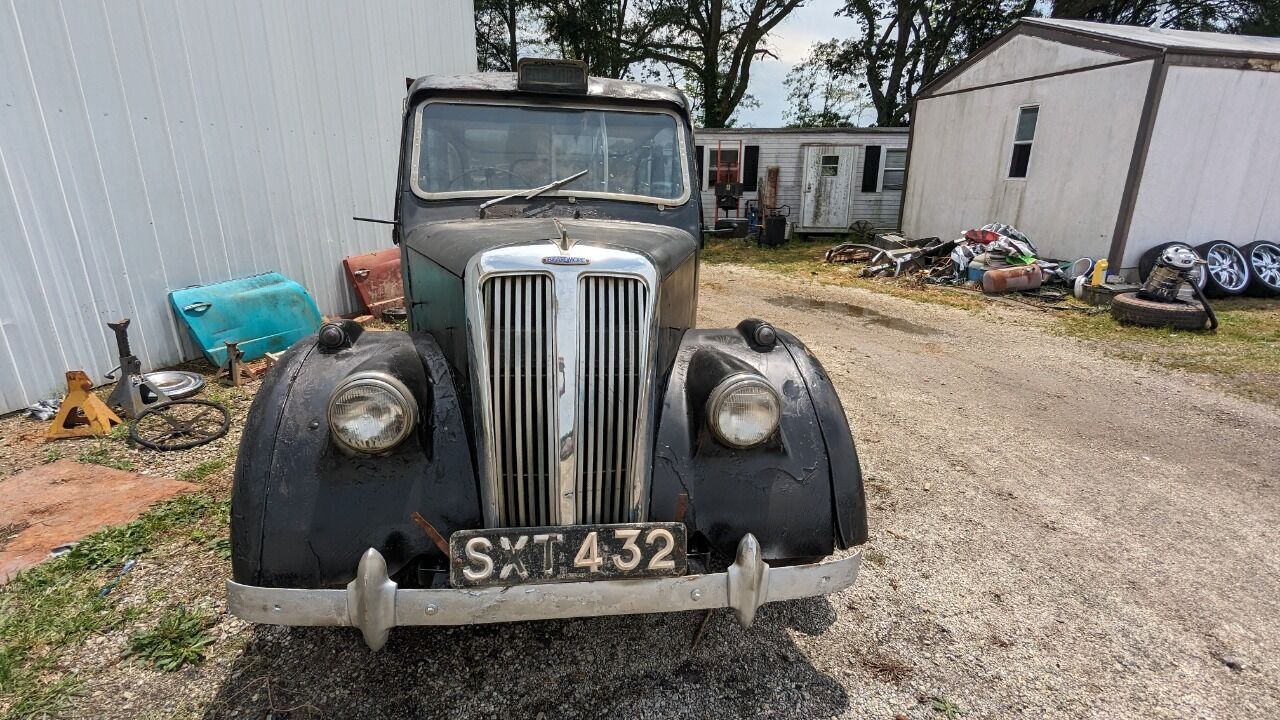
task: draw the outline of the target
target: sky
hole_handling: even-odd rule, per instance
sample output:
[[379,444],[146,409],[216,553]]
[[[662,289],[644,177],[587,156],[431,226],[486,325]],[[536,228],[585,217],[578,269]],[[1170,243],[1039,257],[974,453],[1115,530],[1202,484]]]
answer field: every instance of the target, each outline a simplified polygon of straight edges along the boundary
[[787,92],[783,82],[789,69],[802,61],[813,43],[831,39],[852,37],[859,27],[854,20],[846,17],[834,17],[834,13],[844,5],[844,0],[810,0],[790,14],[767,38],[768,47],[778,56],[778,60],[768,57],[760,58],[753,62],[748,92],[760,102],[759,107],[739,110],[737,126],[779,127],[784,124],[783,116],[787,106]]

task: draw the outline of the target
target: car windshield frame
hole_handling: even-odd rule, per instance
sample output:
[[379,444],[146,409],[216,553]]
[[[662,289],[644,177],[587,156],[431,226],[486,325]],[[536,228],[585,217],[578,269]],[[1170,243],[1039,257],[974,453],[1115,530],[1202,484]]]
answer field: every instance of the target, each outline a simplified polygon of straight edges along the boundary
[[419,183],[423,132],[423,115],[428,106],[434,104],[465,105],[560,110],[579,110],[609,113],[635,113],[667,116],[673,121],[679,158],[682,192],[676,197],[662,197],[649,195],[599,191],[564,187],[542,193],[538,197],[594,198],[635,202],[668,207],[680,206],[688,202],[692,196],[689,157],[689,142],[686,124],[680,114],[671,109],[655,106],[620,105],[586,102],[538,101],[507,98],[432,97],[419,102],[413,109],[413,133],[408,166],[410,188],[414,195],[425,200],[466,199],[480,199],[501,197],[523,189],[533,190],[544,182],[525,188],[468,189],[449,191],[427,191]]

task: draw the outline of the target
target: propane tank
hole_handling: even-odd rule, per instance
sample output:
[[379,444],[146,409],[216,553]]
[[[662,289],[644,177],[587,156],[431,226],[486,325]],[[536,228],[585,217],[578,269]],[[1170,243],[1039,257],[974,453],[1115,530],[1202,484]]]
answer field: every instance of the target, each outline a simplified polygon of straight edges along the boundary
[[1011,291],[1029,290],[1039,288],[1043,281],[1043,274],[1037,265],[1008,267],[989,270],[982,275],[982,287],[984,293],[997,293]]

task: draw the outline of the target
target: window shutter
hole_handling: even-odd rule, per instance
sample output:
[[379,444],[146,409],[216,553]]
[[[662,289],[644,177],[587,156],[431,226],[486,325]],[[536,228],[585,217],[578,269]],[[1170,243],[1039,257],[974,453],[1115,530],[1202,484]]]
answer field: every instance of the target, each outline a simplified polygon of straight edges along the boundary
[[881,146],[866,146],[862,180],[861,187],[861,191],[865,193],[873,193],[878,191],[879,174],[881,150]]
[[700,145],[695,145],[695,152],[696,174],[699,184],[701,184],[703,175],[704,165],[704,146]]
[[745,148],[745,154],[742,173],[742,190],[745,192],[753,192],[757,190],[758,186],[758,168],[759,146],[753,145],[747,145]]

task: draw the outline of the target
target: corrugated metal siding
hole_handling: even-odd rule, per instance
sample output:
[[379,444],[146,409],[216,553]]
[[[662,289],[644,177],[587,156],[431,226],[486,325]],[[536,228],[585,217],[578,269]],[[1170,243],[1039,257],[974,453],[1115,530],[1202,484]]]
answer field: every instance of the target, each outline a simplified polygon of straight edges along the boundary
[[[903,217],[903,231],[910,236],[954,238],[965,230],[993,222],[1010,223],[1029,236],[1043,255],[1051,258],[1106,257],[1110,247],[1151,69],[1150,61],[1130,64],[917,100]],[[1040,105],[1027,178],[1008,178],[1014,132],[1020,106]]]
[[391,217],[405,76],[474,71],[476,64],[472,0],[382,0],[363,4],[337,0],[225,0],[218,2],[0,0],[0,246],[0,413],[61,391],[66,369],[84,369],[99,382],[117,359],[105,322],[129,315],[133,348],[148,369],[197,355],[167,307],[166,294],[172,289],[275,270],[306,285],[324,313],[348,312],[357,307],[341,271],[340,258],[390,245],[387,227],[353,223],[351,215]]
[[[779,204],[791,206],[790,223],[794,226],[800,222],[805,150],[806,145],[860,145],[852,186],[853,190],[849,215],[850,223],[864,219],[878,227],[896,227],[901,191],[863,193],[859,191],[866,145],[878,145],[888,148],[906,148],[908,141],[908,128],[895,132],[850,130],[846,132],[768,132],[752,133],[749,128],[730,133],[695,130],[695,143],[704,147],[704,163],[709,163],[711,152],[719,139],[725,149],[735,149],[740,139],[743,146],[756,145],[760,146],[759,172],[762,177],[769,165],[779,166]],[[716,213],[714,190],[706,185],[708,165],[704,165],[701,181],[703,185],[702,200],[704,220],[708,228],[713,226]],[[746,192],[743,197],[742,206],[744,215],[747,200],[757,198],[757,192]]]
[[1196,245],[1214,240],[1225,240],[1241,245],[1257,240],[1280,241],[1280,125],[1274,117],[1280,108],[1280,74],[1263,71],[1173,66],[1169,68],[1140,185],[1122,267],[1136,267],[1143,252],[1161,242],[1181,241]]

